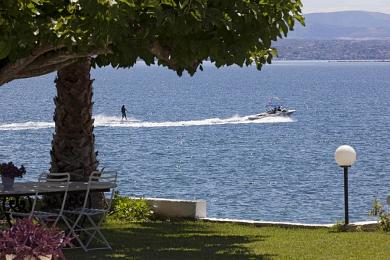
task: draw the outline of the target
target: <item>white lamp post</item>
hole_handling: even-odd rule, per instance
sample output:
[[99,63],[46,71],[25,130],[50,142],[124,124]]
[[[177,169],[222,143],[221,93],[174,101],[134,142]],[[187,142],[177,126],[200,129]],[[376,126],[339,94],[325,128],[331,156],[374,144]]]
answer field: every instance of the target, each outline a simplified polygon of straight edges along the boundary
[[356,153],[354,149],[350,146],[346,145],[341,145],[343,146],[338,147],[335,152],[335,159],[337,163],[339,166],[344,168],[344,193],[345,213],[345,225],[349,224],[348,205],[348,169],[356,160]]

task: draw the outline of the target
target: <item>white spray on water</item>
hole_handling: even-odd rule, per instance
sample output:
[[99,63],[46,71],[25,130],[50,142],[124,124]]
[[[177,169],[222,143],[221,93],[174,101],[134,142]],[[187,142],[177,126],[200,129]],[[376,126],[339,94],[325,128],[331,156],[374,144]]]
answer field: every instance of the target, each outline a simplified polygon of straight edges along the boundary
[[[234,124],[258,124],[285,123],[296,122],[293,118],[281,116],[279,117],[268,117],[256,120],[248,120],[248,116],[241,116],[237,115],[227,118],[213,118],[197,120],[176,121],[156,122],[141,121],[134,118],[128,118],[128,120],[123,120],[119,117],[100,114],[95,116],[94,115],[95,123],[94,122],[95,127],[101,127],[142,128],[175,127],[204,126]],[[12,123],[0,123],[0,131],[9,131],[32,130],[52,128],[54,127],[54,122],[39,122],[41,121],[34,122],[28,121],[30,122]]]

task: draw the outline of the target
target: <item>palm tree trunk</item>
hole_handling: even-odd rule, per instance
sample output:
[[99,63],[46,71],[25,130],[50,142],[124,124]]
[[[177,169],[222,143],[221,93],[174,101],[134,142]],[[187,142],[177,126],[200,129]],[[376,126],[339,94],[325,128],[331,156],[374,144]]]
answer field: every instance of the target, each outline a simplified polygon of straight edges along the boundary
[[77,181],[86,180],[92,171],[96,170],[98,165],[97,156],[94,145],[95,139],[93,132],[92,105],[93,107],[92,96],[92,84],[93,80],[90,79],[90,72],[91,66],[89,58],[83,58],[77,62],[58,71],[56,81],[57,95],[54,99],[55,107],[54,119],[55,125],[55,131],[52,142],[51,161],[51,172],[70,172],[72,180]]

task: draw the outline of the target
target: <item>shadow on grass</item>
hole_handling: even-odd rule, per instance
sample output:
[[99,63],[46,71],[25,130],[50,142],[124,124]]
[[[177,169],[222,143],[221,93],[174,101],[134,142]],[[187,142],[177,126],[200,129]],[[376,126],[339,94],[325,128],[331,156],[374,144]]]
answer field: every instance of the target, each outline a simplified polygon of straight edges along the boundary
[[86,253],[80,250],[69,249],[64,252],[68,259],[169,259],[269,259],[274,255],[256,255],[244,245],[255,241],[263,241],[265,237],[256,235],[250,237],[246,236],[221,234],[204,226],[188,223],[176,223],[147,223],[126,227],[120,227],[105,229],[104,233],[114,250],[97,250]]

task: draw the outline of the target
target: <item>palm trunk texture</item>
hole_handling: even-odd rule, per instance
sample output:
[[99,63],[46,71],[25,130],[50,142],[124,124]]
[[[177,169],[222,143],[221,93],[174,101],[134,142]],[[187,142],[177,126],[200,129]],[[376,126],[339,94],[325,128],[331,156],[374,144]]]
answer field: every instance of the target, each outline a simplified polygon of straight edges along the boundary
[[54,99],[55,107],[54,119],[55,125],[55,131],[52,142],[51,159],[51,172],[70,172],[72,181],[82,181],[87,180],[92,171],[97,170],[98,162],[96,158],[98,153],[95,150],[95,137],[93,132],[92,105],[93,107],[92,97],[93,93],[92,88],[92,84],[93,80],[90,79],[90,72],[91,66],[89,57],[81,60],[58,71],[56,81],[57,95]]

